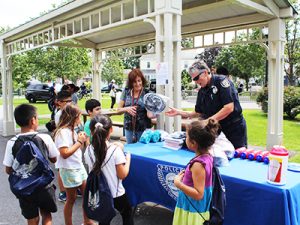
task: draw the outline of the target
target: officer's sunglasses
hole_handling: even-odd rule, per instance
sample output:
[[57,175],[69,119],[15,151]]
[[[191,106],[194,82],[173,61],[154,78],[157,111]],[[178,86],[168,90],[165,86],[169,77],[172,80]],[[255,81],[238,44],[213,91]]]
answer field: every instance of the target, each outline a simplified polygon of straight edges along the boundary
[[198,81],[200,76],[206,71],[205,69],[201,70],[199,70],[195,68],[194,69],[194,70],[192,69],[189,71],[194,71],[195,73],[195,70],[200,71],[199,72],[198,75],[193,78],[192,80],[194,81]]

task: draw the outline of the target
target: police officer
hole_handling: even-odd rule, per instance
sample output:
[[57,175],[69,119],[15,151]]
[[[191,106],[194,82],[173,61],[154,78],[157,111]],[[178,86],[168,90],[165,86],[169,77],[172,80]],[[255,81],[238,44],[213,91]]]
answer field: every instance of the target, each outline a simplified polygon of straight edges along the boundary
[[212,118],[219,121],[223,132],[235,148],[243,147],[247,147],[247,140],[246,123],[242,114],[242,110],[237,95],[234,93],[233,88],[226,76],[222,75],[215,75],[211,74],[207,64],[201,61],[196,61],[189,69],[189,73],[193,81],[201,87],[198,93],[195,109],[193,112],[186,112],[172,107],[166,114],[168,116],[173,116],[180,115],[187,118],[198,117],[205,119]]

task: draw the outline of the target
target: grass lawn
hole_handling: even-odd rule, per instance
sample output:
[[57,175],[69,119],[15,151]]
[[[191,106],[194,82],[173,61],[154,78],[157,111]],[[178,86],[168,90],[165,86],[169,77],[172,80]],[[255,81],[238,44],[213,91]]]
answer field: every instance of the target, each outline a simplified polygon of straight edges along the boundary
[[[267,123],[267,115],[260,110],[244,110],[243,113],[245,117],[247,123],[248,141],[249,145],[262,146],[266,146]],[[284,131],[283,144],[287,149],[299,151],[300,153],[300,140],[298,136],[300,133],[300,120],[298,116],[295,121],[288,120],[286,117],[283,123],[283,133]]]
[[[245,118],[247,122],[248,142],[249,145],[260,146],[266,146],[267,122],[267,115],[260,110],[244,110],[243,113]],[[283,140],[283,144],[287,149],[294,150],[300,152],[300,138],[298,137],[300,134],[300,114],[296,119],[292,121],[285,118],[283,125],[283,129],[284,135]],[[42,102],[33,104],[38,108],[39,115],[50,114],[47,104]],[[108,94],[104,94],[103,99],[101,104],[103,109],[109,109],[111,101]],[[15,98],[14,101],[14,107],[22,103],[28,103],[27,99]],[[119,122],[123,122],[123,115],[111,117],[113,121]],[[84,110],[84,107],[86,99],[79,100],[79,107]],[[300,162],[300,154],[298,154],[290,160],[292,161]],[[44,124],[50,120],[43,118],[39,120],[40,124]],[[0,105],[2,104],[2,100],[0,100]],[[183,109],[186,110],[193,110],[191,109]],[[114,106],[117,107],[117,104]]]

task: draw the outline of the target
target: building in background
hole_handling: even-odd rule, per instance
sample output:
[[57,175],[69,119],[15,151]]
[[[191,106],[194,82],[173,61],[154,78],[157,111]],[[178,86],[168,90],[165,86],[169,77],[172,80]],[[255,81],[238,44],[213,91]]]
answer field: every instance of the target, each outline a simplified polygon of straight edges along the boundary
[[[156,64],[157,66],[156,55],[154,54],[145,54],[147,55],[142,55],[140,58],[140,68],[148,81],[155,80],[156,78]],[[195,60],[195,56],[200,53],[203,52],[203,49],[190,49],[192,50],[187,50],[181,51],[181,62],[180,66],[181,70],[188,69],[188,68]]]

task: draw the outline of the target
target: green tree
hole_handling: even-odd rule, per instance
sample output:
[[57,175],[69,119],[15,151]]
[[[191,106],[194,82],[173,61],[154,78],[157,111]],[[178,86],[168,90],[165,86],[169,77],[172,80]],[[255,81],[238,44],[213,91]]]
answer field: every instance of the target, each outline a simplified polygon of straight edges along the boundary
[[[289,84],[291,85],[295,85],[295,81],[297,77],[300,77],[300,24],[300,17],[298,14],[295,19],[287,21],[285,25],[286,25],[286,37],[285,54],[286,56],[285,61],[287,65],[285,68],[285,72],[288,78]],[[299,12],[300,7],[298,2],[297,1],[292,1],[294,2],[294,6]]]
[[91,60],[88,54],[88,50],[83,48],[54,47],[50,47],[41,48],[26,52],[22,54],[16,55],[13,58],[13,78],[15,86],[13,87],[25,87],[27,82],[29,78],[33,77],[43,82],[50,80],[54,80],[58,77],[63,79],[68,79],[74,82],[83,76],[90,71],[91,65]]
[[123,58],[123,64],[125,69],[129,69],[138,68],[140,67],[140,56],[134,56],[132,57],[127,57]]
[[[265,69],[266,53],[264,48],[260,45],[250,43],[252,44],[247,44],[233,45],[226,48],[222,48],[222,49],[216,59],[216,66],[222,66],[226,67],[231,75],[237,77],[244,79],[246,82],[246,88],[248,88],[249,79],[252,77],[254,78],[262,79],[265,73]],[[259,35],[259,30],[254,30],[251,38],[254,39]],[[240,39],[245,38],[241,36]]]
[[117,85],[122,85],[123,81],[124,70],[124,66],[122,60],[112,55],[109,59],[107,59],[105,63],[101,74],[102,76],[102,80],[107,82],[109,84],[113,78],[115,80]]
[[192,80],[186,69],[184,69],[183,71],[182,69],[181,76],[181,82],[184,87],[185,90],[189,90],[190,89],[190,85],[189,85],[192,81]]
[[183,48],[193,48],[194,41],[193,38],[188,38],[190,37],[186,38],[182,38],[181,45]]
[[205,48],[204,52],[203,52],[199,54],[194,58],[198,59],[203,60],[207,63],[207,65],[210,67],[216,64],[215,63],[215,62],[218,55],[222,48],[220,47],[213,47],[209,48]]
[[41,59],[44,61],[39,65],[43,66],[45,74],[44,78],[53,80],[52,79],[56,77],[60,77],[64,79],[68,79],[74,82],[78,79],[85,75],[85,74],[90,72],[91,64],[91,59],[88,54],[88,50],[84,48],[80,48],[58,47],[47,47],[43,52],[45,53]]

